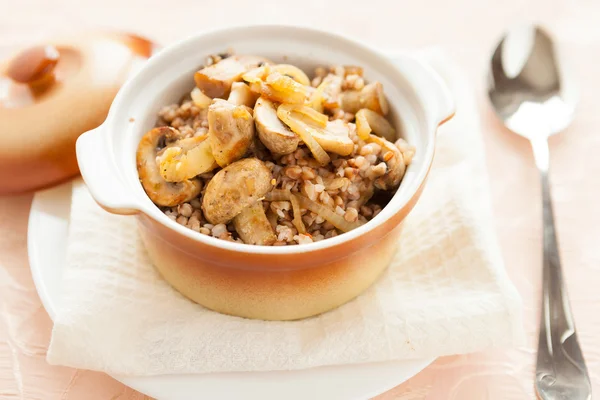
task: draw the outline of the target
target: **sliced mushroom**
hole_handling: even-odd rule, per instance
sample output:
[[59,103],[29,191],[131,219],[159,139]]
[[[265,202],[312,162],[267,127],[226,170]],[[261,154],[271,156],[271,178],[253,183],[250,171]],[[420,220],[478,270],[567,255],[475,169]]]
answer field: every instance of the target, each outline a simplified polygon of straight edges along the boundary
[[244,243],[258,245],[272,245],[277,239],[272,227],[266,215],[261,201],[260,201],[243,209],[237,216],[233,218],[233,224],[238,234]]
[[[382,147],[382,156],[388,167],[386,174],[376,179],[374,183],[375,187],[382,190],[391,190],[397,188],[401,181],[406,171],[406,167],[403,156],[399,149],[392,143],[385,139],[375,135],[371,134],[367,141],[376,143]],[[391,152],[391,157],[386,155]]]
[[363,108],[356,113],[355,117],[358,136],[363,140],[367,140],[371,131],[380,136],[392,142],[396,141],[396,131],[386,118],[372,110],[365,108]]
[[227,223],[239,214],[243,209],[256,203],[272,188],[271,182],[272,176],[270,171],[263,162],[255,158],[247,158],[233,163],[220,171],[209,181],[203,198],[202,207],[206,219],[213,224]]
[[382,83],[378,82],[372,82],[359,91],[355,90],[350,90],[342,92],[341,97],[341,107],[345,112],[352,113],[357,113],[360,109],[365,108],[372,110],[382,115],[387,115],[388,111],[388,105],[384,95]]
[[325,151],[344,156],[351,154],[354,148],[354,143],[349,136],[349,126],[341,120],[336,120],[334,121],[328,121],[325,128],[311,128],[310,132],[313,137]]
[[242,82],[234,82],[231,87],[231,91],[227,100],[229,102],[235,105],[243,105],[248,107],[253,108],[259,95],[252,91],[251,91],[248,85]]
[[240,81],[243,74],[247,71],[269,61],[265,58],[254,56],[245,56],[241,55],[226,58],[212,65],[206,67],[196,72],[194,76],[196,86],[206,95],[212,98],[224,98],[228,96],[233,82]]
[[277,110],[277,115],[292,131],[296,133],[309,149],[317,162],[323,166],[327,165],[331,160],[327,153],[315,139],[311,134],[311,130],[315,128],[310,126],[304,121],[299,113],[294,112],[295,105],[285,104],[280,104]]
[[254,118],[259,139],[273,154],[278,155],[290,154],[296,150],[299,143],[299,137],[280,121],[277,115],[277,110],[274,104],[266,98],[260,97],[257,101],[254,110]]
[[158,154],[157,160],[160,165],[159,169],[162,176],[167,182],[181,182],[192,178],[200,174],[210,171],[218,166],[212,154],[210,143],[206,135],[179,140],[171,146],[167,147]]
[[219,166],[224,167],[244,156],[250,145],[254,136],[254,120],[251,112],[252,110],[245,106],[236,106],[222,99],[215,99],[208,110],[209,137],[212,153]]
[[159,127],[151,130],[144,135],[139,143],[136,155],[136,162],[140,181],[149,198],[156,204],[160,206],[171,207],[190,200],[199,195],[201,188],[201,183],[196,179],[191,179],[176,183],[168,182],[161,176],[156,158],[158,149],[165,146],[167,142],[181,138],[180,132],[175,129],[170,127]]
[[329,151],[343,156],[351,154],[354,148],[354,143],[349,136],[350,130],[349,125],[340,120],[332,121],[328,121],[326,116],[319,113],[310,107],[285,104],[278,106],[277,116],[295,132],[302,139],[312,152],[315,159],[323,165],[329,164],[330,158],[326,152]]

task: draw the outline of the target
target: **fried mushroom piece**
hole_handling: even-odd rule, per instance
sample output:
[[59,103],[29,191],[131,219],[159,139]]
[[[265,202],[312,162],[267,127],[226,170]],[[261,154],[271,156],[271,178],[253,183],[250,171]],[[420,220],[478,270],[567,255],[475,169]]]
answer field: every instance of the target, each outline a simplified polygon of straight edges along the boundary
[[248,107],[253,108],[254,107],[258,97],[258,94],[250,90],[249,86],[242,82],[234,82],[231,87],[231,91],[227,100],[229,102],[235,105],[244,105]]
[[254,119],[252,115],[252,110],[245,106],[237,106],[221,99],[214,99],[208,110],[209,138],[213,156],[219,166],[224,167],[239,159],[244,156],[253,140],[255,130],[254,125]]
[[257,101],[254,110],[254,119],[259,138],[264,145],[275,155],[283,155],[292,153],[297,149],[299,142],[298,136],[285,125],[277,116],[277,110],[274,104],[269,100],[261,96]]
[[239,214],[247,207],[259,202],[272,187],[271,182],[272,176],[270,171],[264,163],[256,158],[247,158],[233,163],[220,171],[209,181],[202,202],[202,209],[207,220],[213,224],[227,223]]
[[213,98],[225,98],[229,95],[233,82],[240,81],[243,74],[249,70],[266,63],[270,61],[262,57],[243,55],[227,57],[216,63],[206,67],[196,72],[194,78],[197,87],[207,96]]
[[139,143],[136,155],[136,163],[141,184],[149,197],[156,205],[167,207],[172,207],[190,200],[198,195],[201,190],[201,184],[199,180],[195,179],[188,179],[177,183],[171,182],[167,182],[161,175],[157,161],[157,151],[164,147],[168,142],[172,142],[181,138],[181,134],[175,129],[171,127],[159,127],[151,130],[144,135]]
[[341,107],[344,111],[353,114],[364,108],[372,110],[382,115],[387,115],[389,108],[383,92],[383,85],[379,82],[376,81],[369,84],[359,91],[357,90],[349,90],[342,92],[340,97]]
[[384,191],[396,189],[404,176],[406,169],[404,158],[400,150],[392,143],[384,138],[380,137],[376,135],[370,134],[366,142],[371,142],[376,143],[382,147],[383,160],[388,166],[387,171],[384,175],[376,179],[374,182],[375,187]]
[[368,139],[370,133],[372,132],[384,138],[389,141],[394,142],[397,140],[395,129],[386,118],[372,110],[365,108],[363,108],[356,113],[355,118],[358,136],[364,140]]
[[350,139],[349,134],[350,130],[348,124],[340,120],[336,120],[334,121],[328,121],[325,128],[313,128],[310,132],[313,137],[325,151],[344,156],[347,156],[351,154],[354,148],[354,142]]
[[258,245],[272,245],[277,239],[277,238],[263,208],[262,201],[258,201],[258,202],[242,210],[232,221],[236,231],[244,243]]

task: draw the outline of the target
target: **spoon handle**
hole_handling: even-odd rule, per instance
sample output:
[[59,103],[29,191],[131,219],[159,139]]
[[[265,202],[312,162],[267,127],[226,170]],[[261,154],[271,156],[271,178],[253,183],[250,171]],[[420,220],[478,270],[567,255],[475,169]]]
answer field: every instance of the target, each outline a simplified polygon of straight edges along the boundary
[[541,175],[543,206],[543,286],[542,311],[539,336],[535,385],[538,396],[544,400],[591,400],[591,386],[585,362],[577,339],[575,327],[563,278],[555,231],[548,175],[549,165],[549,153],[547,139],[531,141],[536,163]]

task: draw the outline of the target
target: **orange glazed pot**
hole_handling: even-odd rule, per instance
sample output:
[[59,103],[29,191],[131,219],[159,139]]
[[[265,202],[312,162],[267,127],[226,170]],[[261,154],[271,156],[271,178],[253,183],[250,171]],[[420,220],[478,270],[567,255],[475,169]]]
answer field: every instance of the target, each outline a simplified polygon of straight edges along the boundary
[[[306,28],[275,26],[255,26],[229,29],[200,34],[166,48],[151,59],[119,92],[104,123],[98,128],[82,135],[77,142],[77,157],[82,175],[93,197],[103,208],[112,213],[137,215],[141,236],[154,266],[173,287],[192,300],[212,310],[241,317],[270,320],[293,320],[312,316],[332,309],[354,298],[375,282],[389,264],[395,252],[403,244],[399,238],[403,221],[418,200],[433,160],[437,127],[453,115],[453,103],[445,85],[432,69],[413,57],[403,56],[392,62],[384,56],[361,44],[337,35]],[[417,148],[416,155],[394,197],[375,218],[359,228],[332,238],[309,244],[282,247],[256,246],[226,241],[203,235],[178,224],[169,218],[148,198],[139,181],[135,160],[137,144],[145,132],[153,127],[160,107],[177,101],[193,87],[193,74],[209,55],[231,47],[239,54],[256,54],[278,62],[294,64],[308,71],[319,65],[358,65],[364,67],[366,81],[380,81],[385,89],[390,108],[390,119],[405,139]]]

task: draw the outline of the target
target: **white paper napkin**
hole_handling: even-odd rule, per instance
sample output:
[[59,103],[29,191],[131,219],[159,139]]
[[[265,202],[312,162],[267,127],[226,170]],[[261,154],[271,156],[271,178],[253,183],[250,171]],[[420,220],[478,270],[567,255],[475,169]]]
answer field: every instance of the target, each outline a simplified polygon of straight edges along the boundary
[[152,267],[137,233],[135,218],[111,215],[95,204],[84,185],[74,184],[67,262],[63,281],[64,294],[57,314],[47,358],[50,363],[103,371],[113,374],[143,375],[232,371],[287,370],[327,365],[429,357],[477,351],[493,346],[512,345],[522,337],[521,300],[505,272],[493,229],[483,150],[474,98],[465,80],[448,59],[435,52],[426,57],[451,86],[457,101],[457,116],[440,131],[436,159],[426,188],[418,204],[408,217],[401,240],[401,248],[387,272],[373,287],[353,301],[325,314],[301,321],[273,322],[250,320],[218,314],[189,301],[172,289]]

